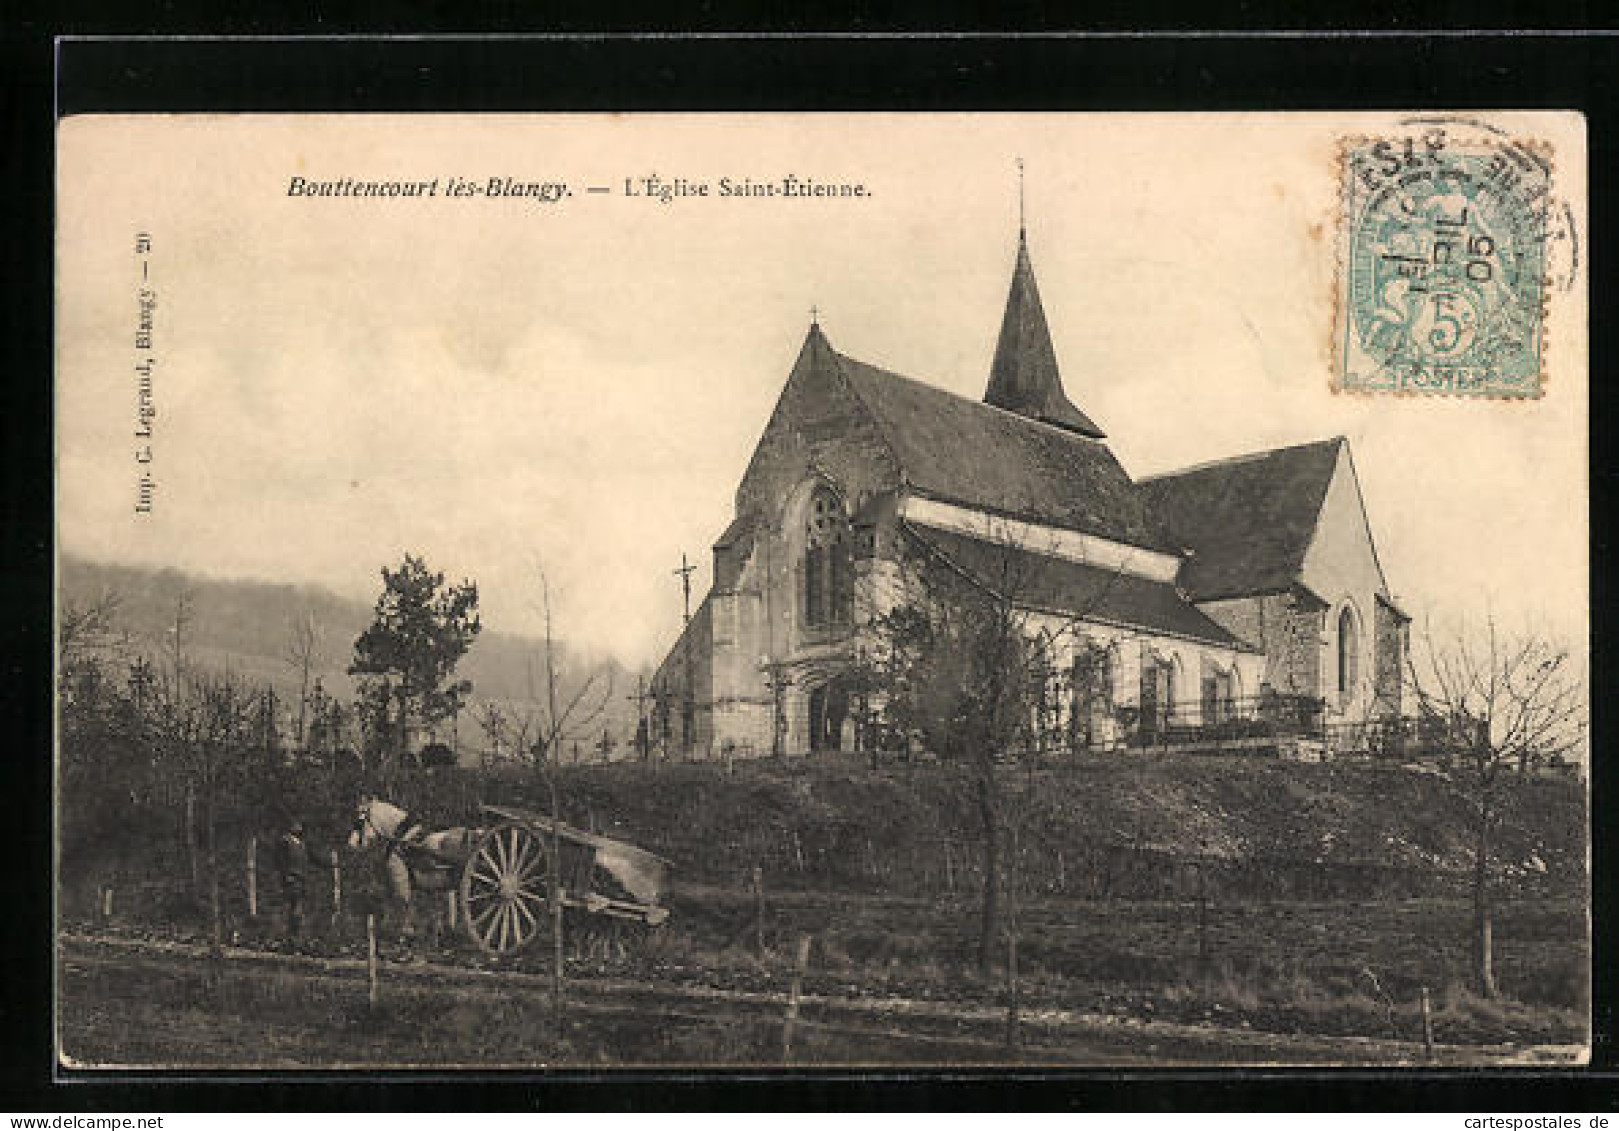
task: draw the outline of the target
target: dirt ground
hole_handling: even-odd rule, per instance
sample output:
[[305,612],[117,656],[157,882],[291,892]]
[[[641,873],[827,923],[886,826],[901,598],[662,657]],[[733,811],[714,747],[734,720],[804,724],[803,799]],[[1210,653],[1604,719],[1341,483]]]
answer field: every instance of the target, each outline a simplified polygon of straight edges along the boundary
[[[1225,1024],[1186,1024],[1028,1005],[1021,1010],[1016,1045],[1008,1047],[1005,1006],[806,992],[789,1051],[784,1051],[785,984],[766,990],[732,990],[665,982],[578,977],[569,983],[564,1030],[556,1033],[547,977],[520,971],[482,971],[423,962],[383,963],[377,1003],[369,1002],[364,962],[229,949],[215,984],[205,946],[75,934],[64,937],[59,971],[61,1051],[72,1065],[288,1068],[357,1066],[446,1067],[897,1065],[1419,1064],[1429,1062],[1420,1042],[1271,1033]],[[1458,1045],[1439,1044],[1432,1064],[1568,1062],[1578,1049],[1544,1044]]]

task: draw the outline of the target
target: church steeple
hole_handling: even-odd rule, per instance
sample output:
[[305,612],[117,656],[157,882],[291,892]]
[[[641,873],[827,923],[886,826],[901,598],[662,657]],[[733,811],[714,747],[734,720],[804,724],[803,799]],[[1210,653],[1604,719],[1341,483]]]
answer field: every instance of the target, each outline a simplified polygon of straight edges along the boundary
[[1016,263],[984,402],[1095,439],[1103,439],[1105,434],[1068,399],[1064,390],[1027,247],[1026,233],[1022,224],[1020,194],[1020,228]]

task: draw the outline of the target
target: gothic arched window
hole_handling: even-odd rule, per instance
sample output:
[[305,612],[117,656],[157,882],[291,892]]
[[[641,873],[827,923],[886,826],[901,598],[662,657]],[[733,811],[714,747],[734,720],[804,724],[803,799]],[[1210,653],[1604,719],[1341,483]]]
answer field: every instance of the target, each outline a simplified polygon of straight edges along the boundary
[[849,523],[839,500],[828,487],[818,486],[811,498],[806,521],[806,545],[803,570],[805,622],[811,628],[848,624],[852,616],[851,540]]
[[1070,744],[1076,749],[1094,746],[1112,713],[1114,693],[1114,657],[1111,649],[1090,644],[1082,646],[1075,657],[1071,676],[1073,695],[1070,717]]
[[1358,628],[1352,608],[1346,605],[1340,615],[1338,625],[1337,689],[1341,704],[1347,705],[1353,697],[1358,675]]

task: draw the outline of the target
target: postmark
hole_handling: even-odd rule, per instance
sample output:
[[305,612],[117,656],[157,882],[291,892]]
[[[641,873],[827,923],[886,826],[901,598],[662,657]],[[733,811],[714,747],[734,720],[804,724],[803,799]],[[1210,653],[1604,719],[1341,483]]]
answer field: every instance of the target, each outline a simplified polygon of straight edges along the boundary
[[1486,130],[1465,130],[1449,123],[1415,124],[1403,132],[1345,139],[1341,144],[1343,241],[1338,269],[1338,336],[1334,359],[1334,388],[1346,392],[1533,399],[1544,395],[1548,217],[1551,213],[1552,155],[1547,145]]

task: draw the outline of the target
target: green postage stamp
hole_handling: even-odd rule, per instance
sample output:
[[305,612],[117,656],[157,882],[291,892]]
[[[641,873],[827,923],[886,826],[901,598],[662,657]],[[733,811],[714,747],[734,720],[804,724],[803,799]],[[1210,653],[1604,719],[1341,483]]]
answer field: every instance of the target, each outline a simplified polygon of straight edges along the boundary
[[1443,395],[1494,398],[1536,398],[1542,395],[1545,345],[1546,238],[1553,167],[1549,146],[1486,130],[1464,132],[1456,123],[1416,124],[1404,133],[1346,139],[1342,146],[1344,244],[1340,262],[1335,387],[1346,392]]

